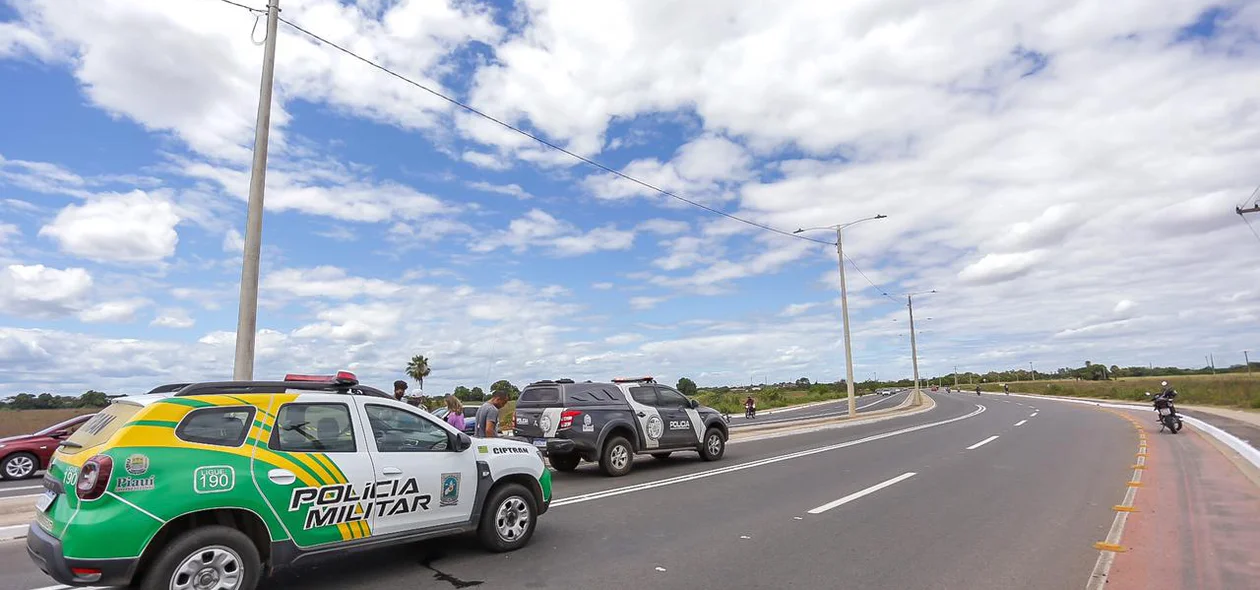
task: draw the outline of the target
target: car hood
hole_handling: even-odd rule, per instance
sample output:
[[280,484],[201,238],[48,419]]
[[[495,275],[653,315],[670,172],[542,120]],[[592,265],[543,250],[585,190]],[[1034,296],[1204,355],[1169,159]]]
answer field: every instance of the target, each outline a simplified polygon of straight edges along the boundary
[[33,442],[49,438],[41,435],[29,435],[20,435],[0,438],[0,444],[11,444]]

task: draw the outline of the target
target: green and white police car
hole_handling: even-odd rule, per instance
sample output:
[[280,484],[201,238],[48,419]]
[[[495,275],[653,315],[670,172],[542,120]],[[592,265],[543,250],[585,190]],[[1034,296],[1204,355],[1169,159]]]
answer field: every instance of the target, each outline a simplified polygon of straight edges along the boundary
[[359,385],[353,375],[344,371],[332,377],[290,375],[284,381],[199,383],[169,388],[177,391],[117,399],[61,444],[48,470],[27,539],[28,553],[41,569],[61,583],[72,585],[135,585],[146,590],[251,590],[269,573],[322,555],[474,531],[490,551],[511,551],[526,544],[551,500],[551,476],[536,448],[511,440],[475,439],[378,390]]

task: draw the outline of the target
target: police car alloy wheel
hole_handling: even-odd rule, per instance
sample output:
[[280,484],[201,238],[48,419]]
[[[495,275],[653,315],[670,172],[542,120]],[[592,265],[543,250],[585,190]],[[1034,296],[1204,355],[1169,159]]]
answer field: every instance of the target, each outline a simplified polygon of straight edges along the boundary
[[251,540],[241,532],[228,527],[215,525],[198,528],[184,533],[163,549],[156,561],[145,577],[141,586],[141,590],[253,590],[257,585],[261,571],[261,563],[257,549]]
[[607,475],[615,477],[626,475],[631,469],[633,458],[633,450],[626,439],[618,435],[609,439],[600,458],[600,467]]
[[719,459],[724,455],[725,447],[725,441],[720,431],[715,428],[711,428],[706,433],[702,448],[700,450],[701,458],[707,461],[714,461]]
[[529,491],[519,484],[511,483],[497,488],[491,495],[484,507],[478,533],[480,540],[485,548],[492,551],[503,552],[514,550],[524,545],[533,534],[535,522],[535,506]]

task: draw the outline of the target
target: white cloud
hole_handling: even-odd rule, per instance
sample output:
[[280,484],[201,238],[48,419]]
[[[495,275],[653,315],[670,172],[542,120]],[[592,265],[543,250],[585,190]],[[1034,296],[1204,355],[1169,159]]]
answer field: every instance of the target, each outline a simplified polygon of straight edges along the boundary
[[596,290],[610,290],[614,288],[614,284],[610,282],[598,282],[592,284],[591,287]]
[[467,183],[467,186],[479,191],[510,196],[523,200],[532,198],[532,196],[519,185],[514,183],[510,184],[502,185],[481,181]]
[[393,295],[404,289],[401,285],[378,279],[372,279],[348,275],[344,269],[331,266],[319,266],[314,268],[302,269],[293,268],[276,270],[265,274],[259,289],[280,296],[291,296],[307,298],[348,299],[362,296],[379,298]]
[[574,226],[538,209],[532,209],[523,216],[510,222],[507,229],[492,234],[472,244],[471,249],[476,252],[487,252],[502,248],[509,248],[516,252],[523,252],[531,247],[546,247],[558,256],[576,256],[604,250],[627,250],[634,244],[635,232],[628,230],[621,230],[609,225],[583,232]]
[[641,334],[633,333],[624,333],[620,334],[616,334],[605,338],[605,342],[614,346],[619,346],[642,341],[645,337]]
[[195,322],[187,310],[180,308],[167,308],[160,311],[156,317],[150,322],[150,326],[169,328],[181,329],[193,327]]
[[[683,195],[693,200],[708,201],[722,201],[733,197],[732,183],[749,179],[751,175],[752,158],[742,146],[726,138],[705,135],[681,146],[672,161],[664,163],[652,158],[636,160],[625,166],[621,172],[660,189]],[[587,177],[585,185],[597,198],[611,200],[640,196],[660,198],[659,193],[642,185],[611,174],[606,173]],[[665,205],[680,206],[675,201],[661,200]]]
[[799,316],[820,305],[818,302],[811,302],[809,303],[791,304],[784,308],[785,309],[780,314],[787,317],[794,317]]
[[474,151],[465,151],[461,156],[464,161],[472,164],[481,168],[498,171],[506,170],[512,167],[511,161],[504,157],[492,154]]
[[107,301],[80,311],[77,315],[80,321],[87,323],[127,323],[134,320],[136,311],[150,304],[149,300],[141,298],[134,298],[125,300]]
[[10,315],[49,318],[62,316],[75,312],[84,306],[93,284],[90,274],[83,268],[56,269],[38,265],[8,265],[0,274],[0,312]]
[[125,194],[104,194],[80,205],[72,204],[61,210],[52,222],[42,228],[38,234],[56,239],[63,251],[89,260],[110,262],[141,263],[160,262],[174,254],[178,238],[175,227],[180,221],[167,197],[160,193],[146,193],[138,190]]
[[636,310],[650,310],[668,299],[664,297],[638,296],[630,298],[629,302],[632,308]]
[[244,237],[241,232],[234,228],[231,228],[225,233],[222,245],[223,252],[241,254],[244,250]]

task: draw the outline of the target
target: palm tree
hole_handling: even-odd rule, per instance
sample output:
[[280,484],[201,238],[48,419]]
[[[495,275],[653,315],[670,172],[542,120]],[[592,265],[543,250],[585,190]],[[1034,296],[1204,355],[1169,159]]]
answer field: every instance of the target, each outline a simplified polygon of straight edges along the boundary
[[416,355],[411,358],[406,370],[407,375],[418,382],[420,390],[423,390],[423,379],[430,375],[431,371],[428,358],[422,355]]

